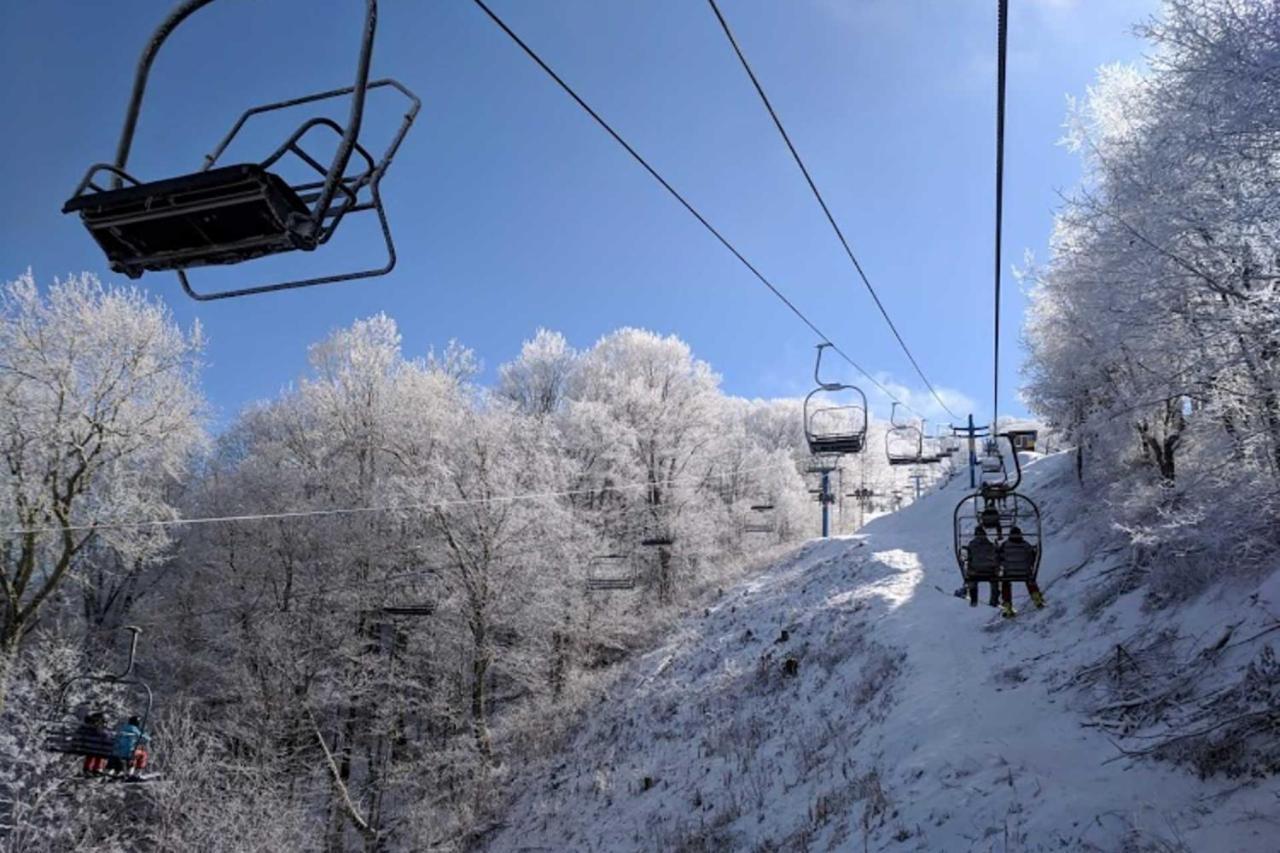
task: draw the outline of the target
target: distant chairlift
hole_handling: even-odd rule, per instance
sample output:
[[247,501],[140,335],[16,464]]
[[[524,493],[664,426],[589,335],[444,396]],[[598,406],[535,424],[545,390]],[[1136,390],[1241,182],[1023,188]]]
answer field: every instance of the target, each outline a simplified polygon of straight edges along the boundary
[[999,481],[1002,482],[1007,479],[1004,457],[1000,451],[997,440],[989,437],[984,443],[984,450],[980,465],[985,480],[996,481],[996,477],[990,477],[985,475],[998,475]]
[[592,556],[588,562],[586,587],[588,591],[610,591],[635,589],[637,582],[637,573],[634,559],[628,554],[611,553]]
[[918,461],[922,464],[940,464],[947,455],[943,450],[941,440],[935,436],[929,436],[922,428],[921,432],[920,451],[921,455]]
[[[213,0],[185,0],[174,9],[151,37],[140,59],[114,162],[92,165],[62,209],[64,213],[76,213],[105,253],[112,270],[135,279],[147,272],[175,271],[186,294],[198,300],[218,299],[385,275],[396,265],[395,249],[378,187],[421,106],[418,98],[395,79],[368,80],[378,11],[376,0],[367,0],[355,80],[352,86],[255,107],[244,112],[196,173],[144,182],[125,171],[151,66],[164,41],[186,18]],[[187,270],[200,266],[235,264],[265,256],[297,250],[312,251],[328,242],[346,216],[372,210],[378,220],[386,249],[385,263],[374,268],[208,293],[195,292],[188,281]],[[262,161],[215,167],[218,160],[249,119],[270,112],[347,96],[351,101],[345,125],[323,114],[307,119]],[[381,158],[375,159],[360,141],[367,92],[387,86],[408,100],[406,113]],[[290,184],[273,170],[290,154],[314,179]],[[303,146],[304,138],[314,152],[317,134],[336,137],[335,154],[327,167]],[[110,187],[97,183],[105,174]]]
[[833,345],[825,342],[818,345],[813,379],[818,386],[806,396],[803,407],[804,429],[810,453],[816,456],[835,456],[860,453],[865,446],[868,423],[867,402],[865,394],[855,386],[838,383],[825,383],[820,377],[820,365],[824,349]]
[[891,409],[890,428],[886,433],[886,455],[888,463],[893,466],[915,465],[923,460],[923,436],[919,428],[913,424],[907,423],[899,424],[896,420],[896,410],[899,404],[894,402]]

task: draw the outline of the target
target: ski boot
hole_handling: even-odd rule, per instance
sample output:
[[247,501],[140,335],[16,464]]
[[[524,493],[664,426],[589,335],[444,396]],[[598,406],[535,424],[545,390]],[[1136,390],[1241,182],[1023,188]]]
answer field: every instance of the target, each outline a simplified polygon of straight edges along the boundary
[[1046,602],[1043,593],[1038,590],[1030,595],[1034,606],[1038,609],[1044,609],[1046,606]]
[[1001,613],[1003,618],[1012,618],[1016,616],[1016,612],[1011,603],[1004,603],[1001,607]]

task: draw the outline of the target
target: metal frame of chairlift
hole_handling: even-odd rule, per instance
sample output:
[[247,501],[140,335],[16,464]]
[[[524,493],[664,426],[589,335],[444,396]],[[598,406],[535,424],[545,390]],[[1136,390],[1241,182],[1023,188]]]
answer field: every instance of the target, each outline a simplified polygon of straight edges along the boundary
[[[66,701],[72,686],[83,682],[107,684],[124,687],[133,686],[146,697],[145,707],[141,715],[139,728],[144,735],[148,732],[148,724],[153,706],[153,694],[149,685],[141,679],[133,677],[138,639],[142,629],[135,626],[124,626],[131,633],[127,665],[123,672],[116,674],[75,676],[63,683],[58,691],[57,714],[61,718],[67,717]],[[88,738],[81,728],[81,720],[77,719],[71,723],[60,719],[57,727],[49,731],[44,740],[44,749],[49,752],[103,758],[113,758],[116,731],[108,728],[103,735]],[[136,753],[142,738],[138,738],[133,746]]]
[[[816,456],[835,456],[860,453],[865,447],[868,424],[868,407],[866,395],[856,386],[839,383],[825,383],[820,377],[820,365],[824,349],[833,345],[829,341],[817,345],[817,356],[814,369],[814,380],[817,387],[806,396],[803,405],[803,424],[810,453]],[[861,400],[861,404],[837,405],[827,405],[814,408],[810,406],[815,396],[823,394],[833,394],[845,391],[855,392]],[[859,411],[861,415],[861,426],[850,432],[837,422],[836,429],[820,430],[820,426],[826,418],[837,419],[850,412],[856,425]]]
[[[938,464],[952,456],[955,451],[951,449],[945,436],[937,434],[929,435],[926,430],[922,429],[922,454],[921,462],[928,464]],[[928,447],[930,452],[923,453],[924,447]]]
[[[984,441],[983,454],[979,464],[981,472],[984,477],[989,474],[999,474],[1003,481],[1007,481],[1007,468],[1003,455],[999,450],[998,441],[994,438],[989,438]],[[1018,464],[1016,448],[1013,452],[1016,464]]]
[[[588,591],[610,591],[635,589],[637,582],[637,571],[633,556],[628,554],[611,553],[592,556],[588,561],[586,587]],[[611,568],[603,570],[606,566]]]
[[[377,0],[367,0],[362,40],[354,85],[246,109],[196,173],[144,183],[125,171],[151,67],[162,44],[185,19],[214,0],[184,0],[156,29],[140,58],[114,162],[91,165],[62,212],[77,213],[106,254],[113,271],[137,279],[145,272],[175,271],[184,291],[195,300],[214,300],[380,276],[389,273],[396,265],[396,253],[380,191],[380,182],[421,107],[421,101],[401,83],[389,78],[368,81],[377,15]],[[191,287],[186,271],[192,267],[233,264],[294,250],[311,251],[327,243],[347,215],[373,210],[378,219],[387,254],[382,266],[357,271],[272,283],[202,294]],[[345,126],[324,115],[308,119],[262,162],[213,167],[249,119],[264,113],[351,95],[350,112]],[[410,106],[382,157],[377,161],[359,141],[367,92],[386,86],[407,98]],[[300,147],[303,138],[314,129],[330,130],[340,137],[336,153],[327,167]],[[291,185],[269,170],[286,155],[293,155],[322,178]],[[362,165],[351,175],[346,171],[354,155]],[[103,173],[110,176],[110,189],[96,182]]]
[[[923,435],[920,429],[914,425],[909,423],[899,424],[896,420],[896,410],[899,404],[895,402],[891,406],[890,426],[885,435],[886,459],[891,466],[913,465],[923,460]],[[914,451],[908,455],[905,451],[899,449],[895,452],[894,446],[896,441],[900,449],[903,442],[908,442],[914,445]]]
[[[940,464],[946,456],[942,449],[940,439],[936,436],[930,436],[925,432],[923,421],[920,431],[920,457],[918,462],[927,465]],[[925,453],[927,448],[929,452]]]
[[[1040,509],[1031,498],[1017,492],[1022,480],[1021,466],[1012,440],[1006,432],[999,435],[1009,441],[1015,464],[1015,480],[998,484],[984,483],[978,491],[966,496],[957,505],[953,513],[953,548],[962,577],[966,583],[997,581],[1019,582],[1036,580],[1043,555],[1043,533]],[[995,572],[974,572],[968,565],[968,541],[976,527],[983,527],[993,545],[999,547],[1007,541],[1010,528],[1019,527],[1023,537],[1035,550],[1034,562],[1025,572],[1011,571],[999,560]]]

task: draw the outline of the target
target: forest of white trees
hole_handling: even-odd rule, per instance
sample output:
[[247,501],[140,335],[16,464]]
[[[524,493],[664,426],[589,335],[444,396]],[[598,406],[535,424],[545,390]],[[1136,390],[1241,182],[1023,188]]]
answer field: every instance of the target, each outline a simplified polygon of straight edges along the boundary
[[[257,838],[264,849],[417,849],[467,838],[497,816],[511,769],[548,750],[602,695],[616,665],[789,542],[817,535],[819,522],[798,400],[748,401],[723,394],[717,375],[678,338],[624,328],[577,352],[555,332],[539,331],[485,388],[476,354],[456,344],[421,358],[404,354],[395,321],[382,315],[355,322],[312,346],[306,376],[211,435],[199,380],[201,331],[179,329],[160,301],[82,275],[41,288],[29,273],[0,293],[0,384],[7,483],[0,583],[3,589],[4,786],[13,830],[0,840],[9,849],[145,843],[164,849],[217,849],[218,839]],[[39,751],[46,718],[105,704],[121,717],[138,704],[128,691],[74,694],[58,709],[56,687],[71,675],[119,668],[127,623],[144,629],[138,670],[156,689],[154,768],[166,781],[142,807],[137,796],[114,801],[111,821],[75,802],[101,793],[73,783],[77,761]],[[833,528],[839,533],[909,497],[908,468],[890,469],[883,456],[884,423],[875,421],[868,452],[833,475]],[[635,577],[634,590],[589,591],[586,582],[596,555]],[[877,494],[861,508],[849,492],[864,484]]]
[[1132,584],[1160,566],[1149,579],[1161,595],[1185,598],[1224,573],[1246,573],[1266,566],[1276,550],[1280,476],[1280,128],[1280,5],[1249,0],[1167,0],[1159,18],[1140,27],[1150,44],[1147,68],[1104,67],[1086,96],[1070,105],[1065,143],[1084,161],[1085,180],[1060,209],[1048,262],[1028,270],[1034,301],[1024,334],[1030,351],[1026,400],[1079,446],[1080,474],[1137,548]]

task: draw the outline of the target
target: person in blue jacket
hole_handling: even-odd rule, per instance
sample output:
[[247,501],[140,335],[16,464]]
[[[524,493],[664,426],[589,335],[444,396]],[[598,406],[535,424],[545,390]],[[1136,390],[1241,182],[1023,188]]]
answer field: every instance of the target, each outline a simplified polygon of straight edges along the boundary
[[135,777],[146,767],[147,753],[144,745],[149,741],[149,736],[142,731],[139,717],[133,715],[125,725],[120,726],[116,733],[113,749],[113,755],[107,769],[118,774],[122,773],[129,777]]

